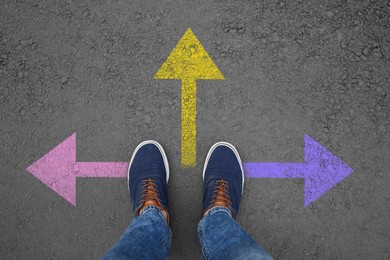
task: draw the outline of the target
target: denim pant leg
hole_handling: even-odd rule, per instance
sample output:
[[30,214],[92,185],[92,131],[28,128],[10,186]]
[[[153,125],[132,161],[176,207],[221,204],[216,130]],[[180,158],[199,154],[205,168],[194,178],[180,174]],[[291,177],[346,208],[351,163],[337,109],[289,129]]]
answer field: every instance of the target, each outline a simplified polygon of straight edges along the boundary
[[144,209],[142,214],[134,219],[128,227],[120,240],[101,258],[105,260],[112,259],[156,259],[166,259],[170,248],[172,235],[169,227],[159,209],[153,206],[149,206]]
[[265,252],[239,225],[231,216],[230,211],[224,207],[215,207],[208,211],[205,217],[200,222],[198,226],[198,235],[202,249],[203,257],[206,259],[259,259],[272,259],[272,257]]

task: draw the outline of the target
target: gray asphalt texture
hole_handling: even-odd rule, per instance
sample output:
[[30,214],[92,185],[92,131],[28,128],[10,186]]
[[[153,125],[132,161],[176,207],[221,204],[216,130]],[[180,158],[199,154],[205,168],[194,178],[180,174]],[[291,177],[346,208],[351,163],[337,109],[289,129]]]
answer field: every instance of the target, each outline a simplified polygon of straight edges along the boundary
[[[232,142],[236,146],[245,162],[303,162],[303,138],[306,133],[355,169],[352,174],[305,209],[303,205],[303,179],[247,179],[238,220],[245,230],[276,259],[390,259],[390,40],[390,2],[385,0],[349,1],[150,1],[0,0],[0,7],[0,229],[0,259],[97,259],[117,240],[133,217],[125,179],[81,178],[77,179],[77,204],[75,208],[24,169],[73,133],[77,131],[77,161],[128,161],[135,147],[143,140],[155,139],[165,147],[171,166],[171,177],[169,185],[173,238],[170,259],[199,259],[201,255],[196,229],[200,216],[202,192],[202,167],[207,152],[213,143],[222,140]],[[197,166],[183,171],[180,166],[180,137],[181,89],[179,80],[153,80],[154,75],[184,33],[190,27],[223,74],[226,80],[212,81],[198,81],[197,106]]]

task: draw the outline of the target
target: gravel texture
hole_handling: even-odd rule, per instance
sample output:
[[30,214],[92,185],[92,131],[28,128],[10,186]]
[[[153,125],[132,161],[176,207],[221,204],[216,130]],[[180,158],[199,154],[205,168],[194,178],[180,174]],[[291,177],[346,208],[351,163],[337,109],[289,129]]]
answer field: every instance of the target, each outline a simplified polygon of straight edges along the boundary
[[[171,217],[174,239],[169,259],[192,259],[201,257],[196,228],[200,217],[203,161],[210,146],[216,141],[225,140],[236,145],[244,161],[303,161],[303,133],[308,134],[352,167],[355,172],[305,209],[303,205],[303,179],[247,179],[238,221],[253,238],[277,259],[390,259],[390,22],[390,2],[386,0],[250,1],[212,0],[206,1],[152,1],[0,0],[0,7],[0,231],[0,259],[97,259],[117,240],[132,218],[125,179],[79,178],[77,182],[77,208],[71,205],[26,171],[26,167],[73,133],[77,132],[77,160],[82,161],[127,161],[138,143],[146,139],[155,139],[165,147],[171,163],[170,197],[173,213]],[[180,80],[153,80],[154,75],[189,26],[193,31],[224,75],[225,81],[198,81],[197,106],[197,167],[184,170],[180,169],[180,129],[181,95]]]

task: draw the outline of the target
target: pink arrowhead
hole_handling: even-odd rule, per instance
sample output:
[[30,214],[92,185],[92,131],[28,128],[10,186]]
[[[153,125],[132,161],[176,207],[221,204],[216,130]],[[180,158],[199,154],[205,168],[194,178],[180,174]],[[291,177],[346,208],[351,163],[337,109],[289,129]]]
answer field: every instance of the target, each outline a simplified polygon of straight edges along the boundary
[[28,171],[73,205],[76,206],[76,175],[74,169],[76,162],[76,133],[74,133],[64,141],[27,168]]
[[76,162],[76,132],[69,137],[26,169],[28,171],[61,196],[73,205],[76,206],[76,177],[126,177],[128,163],[120,162]]

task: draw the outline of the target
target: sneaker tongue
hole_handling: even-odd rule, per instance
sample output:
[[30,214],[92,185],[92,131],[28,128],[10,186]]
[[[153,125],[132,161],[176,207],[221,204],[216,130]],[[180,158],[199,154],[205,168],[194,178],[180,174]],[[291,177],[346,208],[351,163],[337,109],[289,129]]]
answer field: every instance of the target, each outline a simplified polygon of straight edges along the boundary
[[143,198],[142,200],[143,202],[139,210],[140,213],[145,207],[150,206],[160,206],[160,204],[157,199],[157,196],[155,188],[156,188],[153,180],[149,177],[143,181],[142,192],[144,192],[142,196]]
[[156,194],[152,188],[151,185],[148,187],[147,196],[151,198],[150,199],[145,201],[144,206],[143,204],[143,208],[147,206],[160,206],[158,201],[156,200],[158,199],[152,199],[156,197]]
[[149,200],[145,202],[141,208],[141,212],[145,207],[150,206],[156,206],[160,207],[159,202],[158,204],[157,200]]
[[213,207],[218,206],[220,206],[229,207],[229,206],[226,200],[225,192],[220,190],[219,192],[218,190],[218,196],[217,194],[214,204],[213,202]]
[[152,180],[149,178],[148,180],[150,181],[146,188],[146,198],[147,198],[144,203],[142,207],[141,206],[141,210],[146,207],[149,206],[160,206],[160,204],[157,199],[157,195],[154,188]]
[[169,215],[167,211],[160,203],[157,198],[156,187],[154,180],[150,177],[144,180],[148,183],[147,184],[144,188],[145,188],[145,199],[141,207],[140,207],[138,211],[138,215],[140,215],[144,209],[148,206],[153,206],[158,207],[162,214],[163,214],[164,218],[169,225]]

